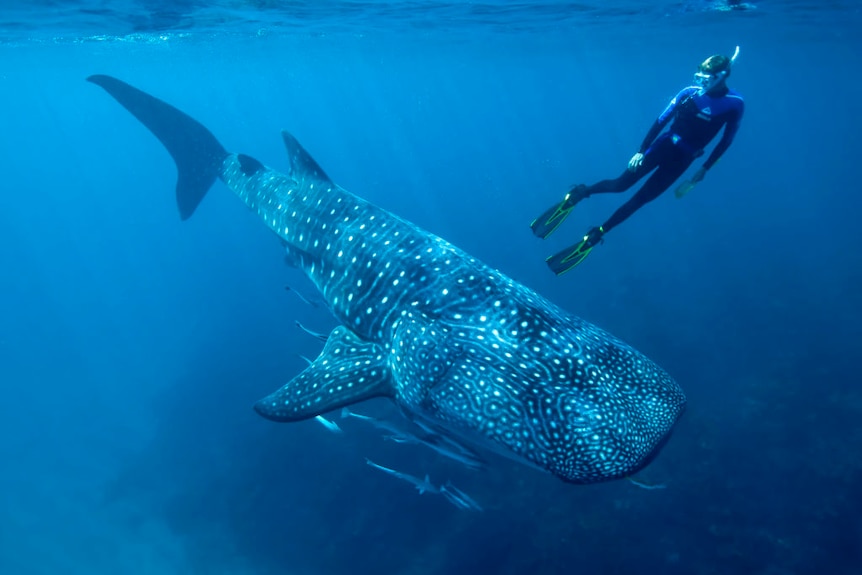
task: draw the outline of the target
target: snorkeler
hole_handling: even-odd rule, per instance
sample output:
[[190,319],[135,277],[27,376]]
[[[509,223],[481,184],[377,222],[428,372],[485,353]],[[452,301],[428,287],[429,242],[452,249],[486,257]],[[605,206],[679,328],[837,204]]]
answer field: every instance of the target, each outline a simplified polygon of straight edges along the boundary
[[[738,129],[744,110],[743,98],[725,85],[739,51],[738,46],[733,56],[713,55],[700,64],[692,85],[679,92],[657,119],[647,134],[638,152],[631,158],[625,171],[616,179],[604,180],[590,186],[582,184],[574,186],[560,203],[550,208],[531,224],[532,232],[542,239],[546,238],[565,220],[577,203],[593,194],[624,192],[649,173],[655,171],[635,195],[619,208],[604,224],[590,229],[580,242],[548,258],[546,263],[557,276],[570,270],[582,262],[609,231],[624,221],[642,206],[658,197],[682,175],[695,159],[703,155],[704,149],[724,126],[723,136],[706,161],[691,178],[676,189],[676,197],[682,197],[698,183],[729,147]],[[662,133],[663,128],[672,121],[669,131]]]

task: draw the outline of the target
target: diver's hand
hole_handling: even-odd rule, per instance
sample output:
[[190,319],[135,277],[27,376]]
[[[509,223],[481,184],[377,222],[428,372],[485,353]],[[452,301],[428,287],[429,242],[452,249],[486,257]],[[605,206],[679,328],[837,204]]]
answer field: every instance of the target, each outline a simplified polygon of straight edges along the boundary
[[631,158],[628,164],[628,170],[633,173],[639,167],[643,164],[644,154],[638,152]]
[[703,180],[706,174],[707,170],[705,167],[701,167],[692,175],[691,182],[694,184],[696,184]]

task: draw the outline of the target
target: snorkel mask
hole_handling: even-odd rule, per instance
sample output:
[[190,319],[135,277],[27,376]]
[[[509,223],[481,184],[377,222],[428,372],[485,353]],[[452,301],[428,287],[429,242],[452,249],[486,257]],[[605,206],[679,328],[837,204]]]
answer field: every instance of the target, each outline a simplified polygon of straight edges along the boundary
[[735,61],[739,54],[739,46],[737,46],[732,57],[729,58],[722,55],[712,55],[699,65],[698,70],[694,76],[694,84],[701,88],[701,93],[706,93],[712,90],[727,78],[730,74],[731,66]]

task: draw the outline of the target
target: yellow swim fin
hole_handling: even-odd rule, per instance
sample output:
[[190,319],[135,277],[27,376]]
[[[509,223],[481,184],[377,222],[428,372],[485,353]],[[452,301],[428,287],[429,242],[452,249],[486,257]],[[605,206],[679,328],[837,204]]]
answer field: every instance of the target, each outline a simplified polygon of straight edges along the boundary
[[560,203],[550,208],[532,222],[530,226],[534,234],[541,239],[545,239],[558,228],[569,215],[577,203],[586,197],[585,191],[587,189],[585,185],[579,185],[572,188],[570,191]]
[[594,248],[602,239],[604,232],[603,227],[598,227],[590,230],[583,238],[580,242],[546,259],[547,264],[553,273],[560,275],[569,271],[584,261]]
[[688,193],[696,186],[696,182],[692,180],[686,180],[677,187],[675,191],[675,195],[677,199],[681,199]]

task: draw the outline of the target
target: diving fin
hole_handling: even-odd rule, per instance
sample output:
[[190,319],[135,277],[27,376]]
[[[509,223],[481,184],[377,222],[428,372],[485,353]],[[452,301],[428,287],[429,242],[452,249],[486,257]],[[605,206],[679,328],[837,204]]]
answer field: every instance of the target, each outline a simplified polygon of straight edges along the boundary
[[553,206],[546,211],[532,222],[530,226],[534,234],[541,239],[545,239],[559,227],[568,216],[577,203],[586,197],[585,191],[587,187],[582,184],[572,188],[562,201],[557,205]]
[[696,182],[692,180],[687,180],[676,188],[675,192],[675,196],[678,200],[682,198],[688,193],[696,186]]
[[600,227],[591,229],[584,237],[582,241],[546,259],[549,268],[557,275],[561,275],[569,271],[578,265],[586,259],[593,249],[601,240],[604,233],[603,228]]

